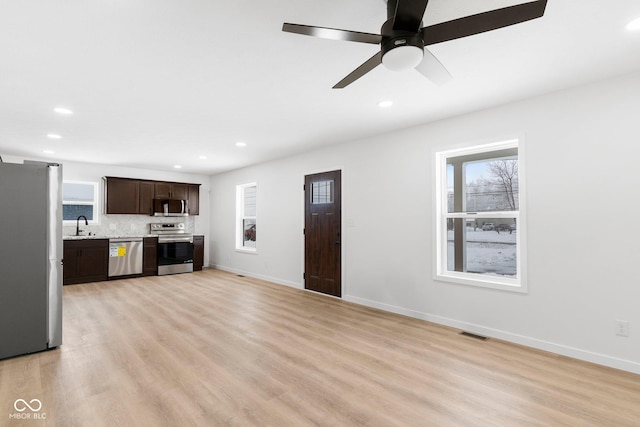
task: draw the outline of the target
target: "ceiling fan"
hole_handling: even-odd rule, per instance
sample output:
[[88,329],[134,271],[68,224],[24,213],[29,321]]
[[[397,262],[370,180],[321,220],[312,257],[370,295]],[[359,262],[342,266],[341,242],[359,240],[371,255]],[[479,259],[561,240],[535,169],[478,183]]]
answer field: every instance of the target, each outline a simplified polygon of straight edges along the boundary
[[381,50],[335,85],[333,89],[346,87],[382,63],[387,68],[393,70],[403,70],[414,68],[436,84],[442,84],[451,78],[449,72],[425,46],[465,37],[527,21],[543,16],[546,6],[547,0],[538,0],[481,13],[433,25],[422,27],[422,20],[429,0],[387,0],[387,20],[382,26],[379,34],[366,33],[340,29],[284,23],[282,30],[287,32],[329,39],[350,41],[380,45]]

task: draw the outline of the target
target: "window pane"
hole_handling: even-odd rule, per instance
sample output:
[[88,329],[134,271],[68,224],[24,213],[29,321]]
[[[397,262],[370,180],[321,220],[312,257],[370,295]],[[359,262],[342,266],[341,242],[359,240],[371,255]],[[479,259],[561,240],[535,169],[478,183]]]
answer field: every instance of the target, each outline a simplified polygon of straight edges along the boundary
[[[517,230],[515,218],[504,218],[496,219],[480,218],[474,219],[468,218],[458,223],[467,223],[464,232],[459,233],[462,244],[460,253],[465,261],[462,266],[463,272],[517,277]],[[447,230],[447,270],[456,272],[455,259],[455,251],[456,229],[453,220],[449,219]]]
[[255,253],[256,245],[256,226],[257,204],[257,184],[253,182],[236,186],[236,200],[237,204],[236,217],[236,228],[235,232],[236,238],[236,249],[246,249]]
[[243,219],[243,247],[247,247],[256,248],[256,219]]
[[454,212],[454,168],[452,164],[447,164],[446,169],[447,183],[446,187],[447,195],[447,212]]
[[63,200],[66,202],[87,202],[91,203],[94,202],[94,188],[95,188],[93,184],[76,183],[72,183],[64,182],[63,185]]
[[256,216],[256,186],[250,186],[245,188],[244,186],[243,197],[244,216]]
[[517,158],[509,158],[505,159],[495,159],[484,161],[464,163],[466,203],[464,211],[469,212],[504,211],[513,211],[518,210],[518,167]]
[[90,221],[94,219],[93,216],[94,205],[83,205],[63,204],[63,220],[77,220],[78,216],[83,215]]
[[326,181],[319,181],[310,183],[312,187],[311,190],[312,204],[322,204],[333,203],[334,194],[334,190],[333,188],[334,184],[334,180],[328,180]]

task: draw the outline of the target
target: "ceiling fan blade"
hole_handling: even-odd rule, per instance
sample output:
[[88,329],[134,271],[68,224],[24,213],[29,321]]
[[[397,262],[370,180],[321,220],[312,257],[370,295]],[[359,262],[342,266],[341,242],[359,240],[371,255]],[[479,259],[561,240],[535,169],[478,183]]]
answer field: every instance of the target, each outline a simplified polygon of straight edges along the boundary
[[298,24],[284,23],[281,31],[328,39],[348,41],[375,44],[380,44],[382,39],[382,35],[330,28],[302,25]]
[[460,38],[489,31],[519,23],[538,18],[543,16],[546,6],[547,0],[539,0],[469,16],[422,28],[423,38],[425,46]]
[[413,32],[418,32],[427,6],[428,0],[397,0],[395,14],[394,13],[393,30],[401,30]]
[[367,73],[372,70],[382,62],[382,52],[378,52],[372,57],[357,68],[334,86],[333,89],[340,89],[345,87],[352,83]]
[[423,59],[419,65],[415,67],[417,71],[437,85],[441,85],[449,81],[452,77],[450,73],[447,70],[440,62],[429,50],[425,48]]

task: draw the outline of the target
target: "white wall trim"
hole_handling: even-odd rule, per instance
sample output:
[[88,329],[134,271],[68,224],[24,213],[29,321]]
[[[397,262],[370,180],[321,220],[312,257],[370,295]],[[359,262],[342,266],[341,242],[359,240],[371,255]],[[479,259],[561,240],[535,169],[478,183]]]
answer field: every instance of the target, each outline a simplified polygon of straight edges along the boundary
[[290,281],[283,280],[273,277],[257,274],[247,271],[226,266],[213,264],[209,268],[228,272],[262,280],[298,289],[303,289],[303,284]]
[[357,304],[411,317],[454,328],[480,335],[490,337],[572,358],[634,373],[640,374],[640,363],[618,358],[547,341],[490,328],[475,324],[413,310],[356,297],[347,294],[343,299]]

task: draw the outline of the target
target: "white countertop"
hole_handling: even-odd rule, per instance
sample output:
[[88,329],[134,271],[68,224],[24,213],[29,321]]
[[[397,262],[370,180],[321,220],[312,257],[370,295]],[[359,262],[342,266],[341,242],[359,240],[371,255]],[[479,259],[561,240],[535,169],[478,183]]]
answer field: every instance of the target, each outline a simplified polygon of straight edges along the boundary
[[86,235],[77,236],[73,235],[69,235],[63,236],[63,240],[74,240],[97,239],[111,239],[134,238],[157,237],[157,236],[149,234],[143,235]]

